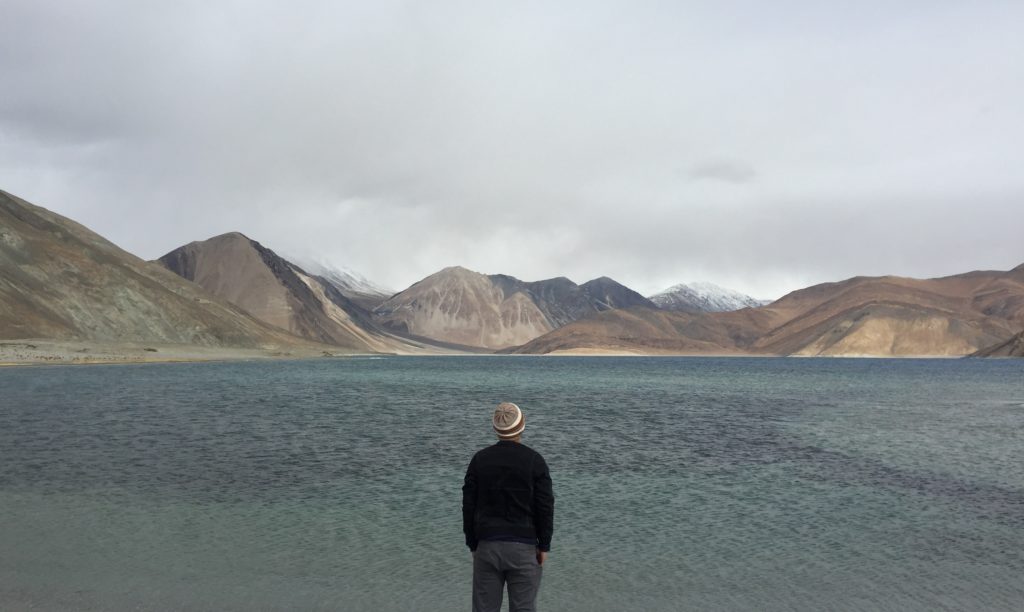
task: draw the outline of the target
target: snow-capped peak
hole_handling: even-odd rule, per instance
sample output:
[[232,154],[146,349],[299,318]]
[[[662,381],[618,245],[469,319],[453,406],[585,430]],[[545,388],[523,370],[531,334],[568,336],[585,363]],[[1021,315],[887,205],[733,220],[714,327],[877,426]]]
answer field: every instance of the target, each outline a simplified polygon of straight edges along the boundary
[[692,282],[678,284],[648,298],[662,309],[693,312],[724,312],[765,305],[768,301],[755,299],[745,294],[707,282]]

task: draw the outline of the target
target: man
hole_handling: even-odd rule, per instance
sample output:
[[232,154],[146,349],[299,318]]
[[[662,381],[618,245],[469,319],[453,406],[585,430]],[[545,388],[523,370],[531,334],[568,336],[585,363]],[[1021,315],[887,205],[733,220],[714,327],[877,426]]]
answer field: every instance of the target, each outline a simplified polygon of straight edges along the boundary
[[467,545],[473,553],[473,612],[498,612],[501,606],[505,584],[508,585],[510,612],[532,612],[536,610],[536,598],[540,583],[543,565],[547,557],[553,532],[554,499],[548,467],[540,454],[521,443],[521,435],[525,427],[525,417],[517,404],[500,403],[493,415],[492,424],[499,441],[475,454],[468,467],[463,486],[463,527]]

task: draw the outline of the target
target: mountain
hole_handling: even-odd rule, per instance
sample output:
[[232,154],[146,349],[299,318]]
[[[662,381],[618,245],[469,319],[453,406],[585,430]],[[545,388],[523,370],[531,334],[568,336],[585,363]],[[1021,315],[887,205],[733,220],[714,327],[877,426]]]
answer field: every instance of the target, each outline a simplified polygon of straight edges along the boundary
[[684,312],[725,312],[762,306],[770,302],[756,299],[742,293],[721,287],[712,283],[704,282],[678,284],[650,297],[651,301],[664,310]]
[[655,306],[640,294],[607,277],[601,277],[579,285],[564,277],[531,282],[525,282],[506,275],[492,275],[487,277],[507,295],[520,292],[528,296],[546,317],[552,328],[557,328],[595,313],[606,310],[636,306]]
[[246,311],[258,319],[303,338],[354,350],[387,352],[406,348],[407,343],[377,328],[369,312],[347,297],[332,282],[311,274],[282,258],[273,251],[240,233],[232,232],[182,246],[159,258],[158,262],[169,270]]
[[964,355],[1005,341],[1024,326],[1024,265],[1009,271],[981,271],[934,279],[917,279],[894,277],[858,277],[835,283],[827,283],[796,291],[766,306],[733,312],[707,313],[657,313],[618,310],[572,323],[515,349],[525,353],[580,350],[655,351],[691,352],[697,349],[713,353],[741,351],[746,353],[815,356],[911,356],[915,355],[944,356]]
[[292,261],[310,274],[332,285],[344,296],[368,311],[373,310],[396,292],[377,285],[356,272],[346,268],[338,267],[326,262],[309,258],[288,257]]
[[776,326],[753,345],[753,349],[776,354],[815,355],[920,355],[943,356],[964,355],[1008,338],[1024,325],[1024,267],[1007,272],[980,271],[934,279],[917,279],[897,277],[857,277],[837,283],[827,283],[794,292],[763,308],[775,317]]
[[707,313],[684,313],[643,306],[604,311],[572,323],[539,337],[524,345],[507,349],[501,352],[524,354],[581,353],[696,354],[746,354],[746,349],[766,328],[764,315],[755,310],[746,310],[722,314],[731,316],[713,316]]
[[1024,330],[1006,341],[1001,343],[984,348],[972,354],[971,357],[1024,357]]
[[107,343],[159,343],[198,345],[207,347],[276,348],[315,345],[259,321],[232,305],[157,265],[133,256],[79,224],[0,190],[0,339],[39,339],[89,341]]
[[598,311],[636,306],[643,306],[650,307],[654,305],[650,300],[629,288],[608,277],[600,277],[600,278],[589,281],[580,286],[581,292],[589,297],[592,301],[594,308]]
[[387,327],[403,333],[467,346],[497,348],[523,343],[552,329],[551,324],[533,301],[522,292],[507,293],[489,277],[460,267],[445,269],[422,280],[394,296],[376,308],[374,312],[380,322]]
[[358,351],[425,351],[440,343],[448,348],[474,347],[524,353],[582,352],[699,353],[828,356],[870,355],[883,356],[1021,355],[1024,337],[1024,264],[1008,271],[978,271],[939,278],[857,277],[798,290],[766,306],[727,312],[675,312],[658,309],[655,303],[606,277],[578,285],[563,277],[528,283],[507,275],[484,275],[461,268],[445,268],[384,301],[371,312],[343,292],[357,293],[357,287],[301,268],[241,234],[228,234],[181,247],[161,258],[161,265],[139,259],[76,223],[0,190],[0,340],[85,341],[115,345],[138,342],[199,347],[234,347],[289,352],[293,349],[320,351],[325,343]]
[[433,274],[390,298],[374,310],[377,320],[388,328],[421,337],[468,346],[498,349],[519,345],[561,326],[600,311],[637,305],[654,306],[651,302],[639,294],[608,278],[599,278],[579,286],[564,277],[528,283],[507,275],[485,275],[459,267],[450,267]]

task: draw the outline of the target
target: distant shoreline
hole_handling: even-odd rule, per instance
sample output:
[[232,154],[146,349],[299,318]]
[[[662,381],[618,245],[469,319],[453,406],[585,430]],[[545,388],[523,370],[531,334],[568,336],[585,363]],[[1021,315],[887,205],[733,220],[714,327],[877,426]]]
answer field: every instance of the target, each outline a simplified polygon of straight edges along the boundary
[[331,348],[313,349],[289,347],[285,348],[242,348],[150,343],[103,343],[83,341],[62,340],[26,339],[0,341],[0,367],[24,367],[55,365],[71,366],[217,362],[285,360],[380,355],[376,353],[354,352]]
[[906,355],[894,356],[872,355],[833,355],[818,356],[739,353],[702,353],[640,352],[617,349],[574,349],[543,354],[465,353],[458,352],[411,355],[395,353],[348,352],[342,349],[325,348],[321,350],[287,348],[283,349],[268,348],[264,349],[209,347],[194,345],[181,345],[126,343],[94,343],[82,341],[30,340],[0,340],[0,367],[69,366],[263,361],[289,361],[331,358],[422,356],[439,357],[550,357],[554,358],[575,357],[643,357],[765,358],[892,359],[960,359],[966,355]]

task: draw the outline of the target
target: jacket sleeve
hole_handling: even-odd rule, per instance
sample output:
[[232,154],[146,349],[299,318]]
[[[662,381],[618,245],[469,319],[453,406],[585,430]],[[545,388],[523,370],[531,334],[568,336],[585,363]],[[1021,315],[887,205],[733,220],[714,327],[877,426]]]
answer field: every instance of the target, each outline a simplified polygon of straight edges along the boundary
[[554,511],[554,497],[552,483],[547,464],[539,455],[534,464],[534,524],[536,528],[539,543],[538,548],[544,551],[549,551],[553,533]]
[[466,544],[472,552],[476,550],[478,541],[475,532],[475,514],[477,499],[477,477],[475,467],[475,463],[476,457],[474,456],[467,469],[462,490],[462,502],[463,528]]

